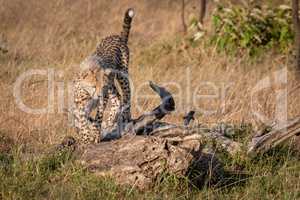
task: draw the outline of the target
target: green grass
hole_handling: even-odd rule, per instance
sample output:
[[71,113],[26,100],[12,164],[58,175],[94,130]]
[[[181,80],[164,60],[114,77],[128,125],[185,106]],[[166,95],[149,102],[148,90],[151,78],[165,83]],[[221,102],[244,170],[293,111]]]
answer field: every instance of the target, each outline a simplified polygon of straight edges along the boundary
[[73,157],[67,150],[56,154],[47,154],[26,160],[21,157],[25,157],[16,147],[12,153],[0,153],[0,199],[256,199],[300,199],[300,162],[296,154],[291,149],[285,148],[278,148],[266,154],[252,158],[242,155],[233,158],[222,153],[217,153],[217,156],[223,161],[226,174],[224,177],[225,181],[214,186],[206,186],[201,189],[191,186],[186,178],[179,178],[173,175],[164,175],[158,180],[152,189],[142,192],[128,186],[118,186],[109,178],[99,178],[88,172],[76,163]]

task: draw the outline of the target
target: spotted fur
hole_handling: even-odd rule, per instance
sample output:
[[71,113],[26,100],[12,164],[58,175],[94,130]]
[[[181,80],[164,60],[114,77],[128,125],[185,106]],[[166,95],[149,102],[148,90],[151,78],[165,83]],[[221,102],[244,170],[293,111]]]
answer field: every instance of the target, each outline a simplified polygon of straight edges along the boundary
[[[125,123],[131,120],[131,112],[130,105],[131,93],[128,75],[129,49],[127,45],[132,18],[134,14],[133,9],[128,9],[124,18],[123,29],[120,35],[114,35],[104,38],[97,47],[95,52],[87,59],[83,63],[81,66],[81,71],[76,79],[74,92],[75,94],[74,103],[75,107],[74,111],[75,119],[75,126],[78,130],[80,140],[86,143],[93,143],[101,141],[101,133],[103,117],[103,114],[109,99],[111,103],[109,118],[104,128],[114,128],[117,122]],[[90,117],[91,111],[96,108],[97,112],[94,119]]]

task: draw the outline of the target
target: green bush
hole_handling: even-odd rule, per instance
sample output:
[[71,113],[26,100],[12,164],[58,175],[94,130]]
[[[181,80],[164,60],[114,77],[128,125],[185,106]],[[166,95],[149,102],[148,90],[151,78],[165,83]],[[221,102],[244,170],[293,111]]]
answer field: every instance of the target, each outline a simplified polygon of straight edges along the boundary
[[220,6],[213,12],[213,30],[214,30],[211,42],[216,45],[218,50],[234,55],[245,52],[251,57],[259,55],[266,49],[278,49],[280,53],[288,52],[293,40],[292,22],[291,9],[290,7],[283,5],[276,8],[265,7],[261,8],[262,7],[247,8],[239,6],[233,6],[230,8],[225,8],[224,6]]

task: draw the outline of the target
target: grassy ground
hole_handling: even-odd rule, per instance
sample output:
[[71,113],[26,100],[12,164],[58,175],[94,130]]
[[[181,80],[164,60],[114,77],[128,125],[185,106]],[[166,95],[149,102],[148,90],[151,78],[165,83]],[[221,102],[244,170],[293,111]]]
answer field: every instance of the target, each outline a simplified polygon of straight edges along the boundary
[[[0,55],[0,134],[7,135],[15,140],[16,146],[12,155],[0,154],[1,166],[0,199],[124,199],[128,198],[165,199],[196,199],[200,198],[211,199],[300,199],[299,161],[290,150],[278,151],[254,159],[222,157],[228,171],[240,170],[251,177],[237,179],[236,184],[214,188],[206,187],[202,190],[187,188],[186,183],[171,176],[162,183],[157,184],[154,189],[145,193],[126,187],[118,187],[108,180],[97,179],[77,165],[64,154],[30,161],[21,161],[23,151],[41,152],[50,145],[57,143],[66,135],[71,135],[75,132],[69,125],[67,109],[68,103],[67,89],[80,62],[91,53],[100,39],[108,34],[120,32],[123,11],[130,6],[135,7],[137,14],[134,20],[129,44],[131,51],[130,74],[133,86],[133,103],[134,117],[158,104],[158,98],[153,95],[147,84],[149,79],[165,86],[173,92],[176,100],[176,112],[166,118],[167,122],[182,123],[182,116],[191,109],[196,109],[197,122],[212,126],[220,122],[237,124],[251,123],[254,130],[248,133],[247,138],[264,123],[271,123],[277,115],[277,90],[287,87],[287,117],[292,118],[300,115],[299,79],[289,61],[289,55],[283,55],[267,52],[258,61],[250,61],[244,56],[233,58],[217,53],[215,47],[207,45],[206,38],[194,44],[180,34],[180,4],[176,1],[136,1],[126,0],[100,1],[96,0],[80,1],[13,0],[9,1],[0,0],[0,42],[7,45],[8,53]],[[55,99],[54,112],[37,115],[26,113],[16,104],[14,94],[14,83],[20,75],[30,69],[55,70]],[[21,96],[26,105],[35,108],[45,107],[48,101],[46,76],[33,76],[22,84]],[[268,87],[250,96],[255,87],[268,77],[271,83]],[[187,19],[196,14],[197,1],[191,1],[187,7]],[[276,84],[276,76],[286,72],[281,70],[286,70],[287,84]],[[58,92],[60,87],[64,88],[64,106],[59,107]],[[265,116],[264,120],[257,117],[253,111],[259,112]],[[206,18],[206,24],[209,37],[210,19]],[[214,4],[209,4],[209,10],[214,8]]]
[[162,180],[158,180],[153,189],[146,191],[139,191],[130,187],[122,186],[117,186],[110,178],[97,178],[75,163],[71,155],[66,151],[59,154],[51,155],[53,154],[44,155],[38,158],[24,160],[20,148],[15,148],[12,154],[0,154],[0,175],[1,179],[0,186],[0,198],[3,199],[254,199],[284,199],[288,200],[300,198],[300,164],[294,151],[288,148],[282,149],[277,149],[265,155],[250,159],[242,157],[230,158],[225,155],[217,154],[225,164],[225,168],[228,174],[226,176],[226,184],[217,183],[215,186],[209,186],[209,179],[208,185],[200,189],[188,184],[187,180],[177,178],[173,176],[164,176]]

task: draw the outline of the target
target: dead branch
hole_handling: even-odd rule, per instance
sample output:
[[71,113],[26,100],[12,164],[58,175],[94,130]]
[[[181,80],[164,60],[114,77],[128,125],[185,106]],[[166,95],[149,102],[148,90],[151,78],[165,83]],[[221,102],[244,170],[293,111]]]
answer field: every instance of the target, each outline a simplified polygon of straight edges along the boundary
[[248,146],[248,153],[251,154],[263,153],[281,144],[289,139],[294,136],[300,133],[300,117],[289,122],[285,125],[280,127],[275,128],[274,130],[264,135],[256,137],[254,137]]

